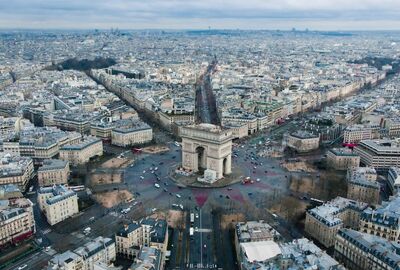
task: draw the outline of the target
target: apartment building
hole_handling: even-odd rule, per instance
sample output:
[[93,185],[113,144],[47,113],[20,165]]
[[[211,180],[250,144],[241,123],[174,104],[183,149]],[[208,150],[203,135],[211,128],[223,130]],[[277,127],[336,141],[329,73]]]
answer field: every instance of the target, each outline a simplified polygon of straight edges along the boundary
[[288,135],[287,140],[287,146],[292,149],[300,153],[309,152],[318,149],[320,140],[319,136],[313,134],[309,132],[301,130],[292,133]]
[[337,260],[343,263],[346,268],[350,270],[359,270],[372,269],[377,270],[400,269],[400,249],[398,245],[383,238],[353,230],[342,228],[336,236],[334,255]]
[[398,118],[389,118],[384,120],[384,126],[388,132],[389,137],[392,138],[396,138],[400,137],[400,119]]
[[[118,269],[110,265],[116,258],[116,253],[115,244],[114,240],[110,238],[106,238],[99,236],[91,241],[86,243],[82,246],[72,251],[69,250],[63,253],[54,255],[52,259],[49,260],[49,264],[46,270],[79,270],[114,269]],[[105,265],[106,268],[100,268]]]
[[140,251],[138,255],[135,259],[134,263],[130,266],[128,270],[143,270],[147,269],[152,270],[159,270],[163,269],[162,260],[162,254],[160,250],[156,248],[143,246]]
[[366,140],[362,141],[354,148],[354,152],[360,156],[360,162],[366,166],[373,167],[378,170],[386,170],[393,166],[400,166],[400,140],[383,140]]
[[26,157],[17,156],[7,153],[0,153],[0,185],[9,184],[13,184],[18,185],[21,190],[24,191],[29,181],[32,177],[34,172],[34,167],[32,158]]
[[21,193],[16,185],[7,185],[3,186],[0,186],[0,248],[8,244],[16,244],[35,234],[35,222],[33,214],[33,203],[29,199],[23,198]]
[[361,158],[350,149],[346,148],[332,148],[334,149],[330,149],[327,153],[327,165],[337,170],[347,170],[351,168],[355,168],[359,167],[360,159]]
[[79,143],[71,144],[67,144],[60,148],[60,159],[67,161],[73,165],[77,165],[87,163],[90,159],[94,157],[103,155],[103,145],[102,140],[92,136],[88,136],[83,138]]
[[39,207],[46,217],[49,224],[52,225],[56,224],[78,213],[79,212],[78,203],[78,198],[76,193],[65,186],[61,185],[55,185],[48,187],[43,187],[39,188],[38,193],[38,203]]
[[116,249],[117,253],[123,256],[128,258],[132,258],[138,255],[141,247],[145,246],[149,247],[153,247],[159,249],[162,255],[162,265],[164,265],[166,249],[167,249],[168,235],[168,226],[166,220],[161,220],[150,218],[145,218],[138,222],[134,222],[124,226],[120,231],[116,233],[115,237],[116,243]]
[[366,233],[384,238],[390,241],[400,241],[400,194],[395,196],[391,197],[389,201],[384,201],[381,206],[375,209],[369,208],[365,209],[362,213],[360,217],[360,231]]
[[367,204],[340,197],[338,197],[322,205],[307,211],[306,213],[305,232],[320,243],[327,248],[334,246],[336,233],[342,228],[347,227],[357,229],[359,226],[359,222],[362,211],[367,208]]
[[380,136],[380,126],[374,126],[366,125],[354,124],[356,125],[352,125],[345,128],[343,134],[343,142],[346,143],[354,144],[360,142],[361,140],[365,140],[378,139]]
[[135,121],[137,122],[132,122],[127,126],[121,126],[113,129],[111,133],[111,140],[112,144],[123,147],[135,145],[144,144],[149,142],[153,139],[153,135],[152,128],[147,124],[141,121]]
[[70,172],[69,166],[69,162],[67,161],[56,159],[48,159],[43,161],[43,165],[39,168],[37,173],[38,175],[38,180],[39,186],[48,186],[58,184],[67,184]]

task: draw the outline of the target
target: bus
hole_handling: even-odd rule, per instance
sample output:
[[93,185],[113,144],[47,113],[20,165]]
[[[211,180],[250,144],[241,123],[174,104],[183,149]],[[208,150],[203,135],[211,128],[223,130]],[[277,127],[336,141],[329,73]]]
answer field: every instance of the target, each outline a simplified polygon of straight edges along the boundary
[[190,216],[190,223],[193,224],[194,222],[194,216],[195,218],[194,213],[191,213]]

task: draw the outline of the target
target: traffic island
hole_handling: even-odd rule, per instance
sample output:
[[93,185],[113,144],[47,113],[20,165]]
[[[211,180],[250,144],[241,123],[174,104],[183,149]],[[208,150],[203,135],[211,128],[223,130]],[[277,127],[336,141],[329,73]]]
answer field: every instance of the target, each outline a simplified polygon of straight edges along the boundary
[[182,187],[203,188],[220,188],[225,187],[241,182],[244,175],[240,168],[232,167],[232,173],[218,180],[213,183],[207,184],[209,183],[199,182],[197,178],[202,177],[202,175],[198,173],[194,173],[186,175],[180,174],[175,171],[182,165],[180,164],[176,164],[170,168],[169,172],[169,176],[178,186]]

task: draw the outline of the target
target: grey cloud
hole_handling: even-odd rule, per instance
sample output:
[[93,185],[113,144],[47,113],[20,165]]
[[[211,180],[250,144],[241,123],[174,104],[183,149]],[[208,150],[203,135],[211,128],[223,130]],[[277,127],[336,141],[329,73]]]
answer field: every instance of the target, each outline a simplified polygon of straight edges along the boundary
[[[229,0],[93,0],[71,0],[67,1],[53,0],[16,0],[10,1],[0,0],[0,27],[4,28],[11,27],[20,27],[85,28],[115,26],[127,28],[195,28],[202,23],[206,26],[209,22],[218,25],[225,25],[229,27],[228,21],[233,28],[244,26],[250,26],[256,20],[273,23],[281,21],[278,25],[285,21],[291,21],[293,26],[300,25],[303,21],[320,22],[336,22],[355,21],[362,21],[369,22],[374,21],[384,29],[391,24],[394,28],[400,17],[400,0]],[[394,23],[386,23],[390,20]]]

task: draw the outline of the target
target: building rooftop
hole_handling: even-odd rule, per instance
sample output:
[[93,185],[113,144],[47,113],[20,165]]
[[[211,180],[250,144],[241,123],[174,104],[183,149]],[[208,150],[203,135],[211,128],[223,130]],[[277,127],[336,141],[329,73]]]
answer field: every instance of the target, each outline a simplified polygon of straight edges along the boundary
[[63,169],[68,165],[68,161],[66,161],[58,159],[47,159],[43,161],[43,166],[39,167],[38,171],[43,171],[59,169]]
[[342,219],[338,218],[338,214],[348,209],[353,209],[361,212],[363,210],[368,207],[366,203],[359,202],[341,197],[336,197],[336,198],[322,205],[309,210],[308,213],[310,214],[321,222],[328,226],[335,226],[342,223]]

